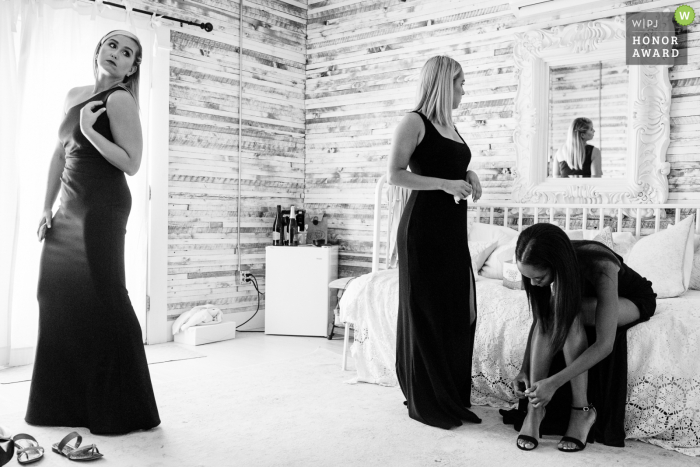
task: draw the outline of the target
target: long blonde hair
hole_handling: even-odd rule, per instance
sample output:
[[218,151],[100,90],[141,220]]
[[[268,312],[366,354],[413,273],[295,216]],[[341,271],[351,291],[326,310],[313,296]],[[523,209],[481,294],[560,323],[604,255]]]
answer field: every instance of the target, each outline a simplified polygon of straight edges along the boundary
[[93,68],[95,79],[97,78],[97,56],[102,45],[111,37],[117,35],[122,35],[130,38],[136,42],[138,46],[138,50],[134,51],[134,64],[137,68],[133,74],[125,77],[121,86],[131,93],[138,106],[139,102],[140,67],[142,60],[142,46],[137,36],[129,31],[121,30],[115,30],[106,34],[98,43],[93,58]]
[[453,127],[452,114],[452,108],[454,89],[454,81],[462,69],[460,64],[452,58],[445,56],[436,56],[429,59],[421,69],[416,99],[417,103],[413,110],[421,112],[429,120],[448,127]]
[[581,138],[581,134],[585,133],[591,129],[593,124],[590,119],[583,117],[578,117],[573,120],[569,126],[566,141],[562,147],[562,150],[569,168],[573,170],[581,170],[584,162],[586,142]]

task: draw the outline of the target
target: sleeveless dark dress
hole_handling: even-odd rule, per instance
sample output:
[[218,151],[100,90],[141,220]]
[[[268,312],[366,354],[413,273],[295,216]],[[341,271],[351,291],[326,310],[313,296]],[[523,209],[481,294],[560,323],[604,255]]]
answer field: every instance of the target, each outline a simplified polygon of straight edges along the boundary
[[585,153],[584,160],[582,166],[580,170],[572,169],[569,166],[566,161],[559,161],[559,171],[561,177],[567,177],[575,175],[579,175],[585,178],[591,178],[591,171],[592,153],[594,146],[590,145],[586,145],[585,149]]
[[[125,284],[124,250],[126,226],[131,207],[131,197],[124,173],[108,162],[84,136],[80,129],[80,110],[88,101],[107,101],[109,95],[121,88],[115,87],[100,93],[69,109],[59,129],[59,138],[66,150],[65,168],[61,176],[61,204],[53,219],[52,228],[47,230],[41,258],[38,288],[39,314],[39,333],[26,420],[31,425],[85,427],[95,434],[121,434],[157,426],[160,422],[145,355],[140,325],[131,304]],[[113,143],[107,112],[100,115],[94,125],[94,129]]]
[[[596,408],[598,417],[594,428],[594,440],[609,446],[624,447],[625,434],[624,424],[627,395],[627,330],[639,323],[647,321],[654,315],[656,308],[656,295],[652,288],[652,283],[625,264],[622,257],[613,252],[621,264],[618,274],[618,296],[626,298],[639,307],[640,319],[625,326],[618,327],[612,352],[588,371],[588,399]],[[568,426],[571,402],[571,384],[565,384],[554,395],[547,407],[547,411],[540,427],[541,435],[564,435]],[[593,241],[572,241],[581,269],[583,296],[597,296],[592,279],[595,272],[595,265],[591,264],[591,249],[608,249],[603,244]],[[527,400],[521,400],[518,408],[510,411],[500,411],[506,424],[513,424],[516,430],[520,430],[527,411]],[[563,353],[559,352],[554,357],[550,368],[549,377],[564,369],[566,365]],[[589,345],[596,341],[595,327],[585,327]]]
[[[445,429],[461,425],[463,420],[473,420],[474,415],[465,408],[470,407],[472,358],[476,321],[470,325],[470,303],[476,312],[475,290],[467,236],[467,202],[463,200],[456,204],[452,195],[442,191],[423,191],[413,190],[400,220],[397,238],[399,273],[399,306],[397,332],[396,365],[397,377],[407,402],[410,417],[423,423]],[[443,137],[426,117],[420,114],[425,126],[425,136],[412,154],[409,165],[412,172],[424,176],[464,181],[471,156],[468,146]]]

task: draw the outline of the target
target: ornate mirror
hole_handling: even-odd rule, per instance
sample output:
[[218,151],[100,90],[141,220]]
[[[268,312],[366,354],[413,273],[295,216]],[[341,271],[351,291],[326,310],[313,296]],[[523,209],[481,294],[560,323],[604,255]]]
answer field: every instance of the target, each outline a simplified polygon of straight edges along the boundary
[[[625,65],[625,17],[612,18],[516,34],[514,57],[519,82],[515,102],[515,123],[514,138],[517,160],[512,196],[515,202],[542,203],[664,203],[667,199],[669,165],[666,161],[666,153],[670,140],[670,118],[671,88],[667,66]],[[575,148],[588,165],[569,167],[571,148]]]

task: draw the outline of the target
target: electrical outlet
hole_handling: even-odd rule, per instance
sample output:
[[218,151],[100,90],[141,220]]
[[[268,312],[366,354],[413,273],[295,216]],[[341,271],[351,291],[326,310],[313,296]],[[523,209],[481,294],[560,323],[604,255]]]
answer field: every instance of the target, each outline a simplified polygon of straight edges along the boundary
[[252,274],[248,271],[238,271],[237,274],[238,283],[241,285],[244,285],[252,281]]

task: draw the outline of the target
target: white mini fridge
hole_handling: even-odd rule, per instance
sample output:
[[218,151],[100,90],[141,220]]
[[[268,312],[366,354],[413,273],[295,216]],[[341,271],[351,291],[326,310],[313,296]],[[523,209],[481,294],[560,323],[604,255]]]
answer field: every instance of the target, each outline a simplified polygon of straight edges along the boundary
[[265,333],[278,335],[327,336],[330,315],[335,304],[335,297],[328,285],[338,277],[338,246],[299,246],[295,247],[281,246],[268,246],[266,250],[265,297]]

